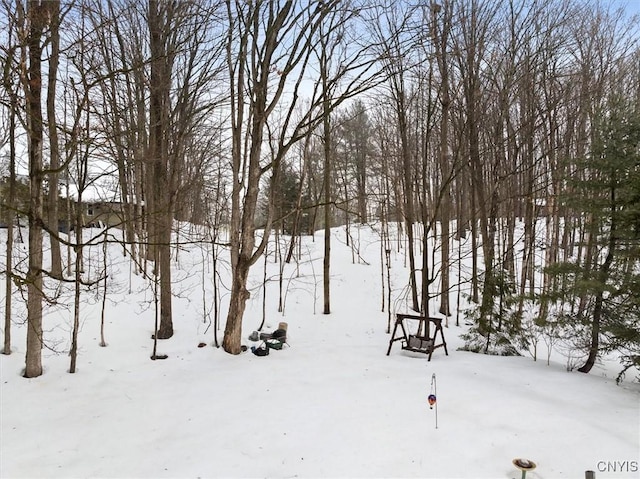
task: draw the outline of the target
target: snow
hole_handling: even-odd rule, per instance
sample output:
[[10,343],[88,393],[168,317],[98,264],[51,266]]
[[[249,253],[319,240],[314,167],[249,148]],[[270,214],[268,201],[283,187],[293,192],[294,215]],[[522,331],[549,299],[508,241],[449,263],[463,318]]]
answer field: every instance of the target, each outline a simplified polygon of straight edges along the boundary
[[[640,387],[631,381],[614,384],[619,365],[603,363],[589,375],[566,371],[566,360],[555,354],[550,363],[525,357],[486,356],[458,350],[465,327],[456,327],[453,317],[445,331],[449,355],[437,348],[430,363],[425,355],[403,351],[397,341],[388,356],[387,312],[381,312],[380,237],[366,226],[358,233],[360,254],[368,264],[353,262],[342,229],[335,229],[332,245],[331,315],[322,315],[322,234],[305,238],[300,265],[285,265],[285,315],[277,312],[278,265],[268,260],[266,332],[277,328],[280,321],[288,322],[288,347],[262,358],[247,352],[235,357],[213,346],[213,328],[203,316],[211,309],[211,265],[198,245],[182,245],[175,267],[174,338],[159,342],[158,351],[169,359],[150,361],[154,315],[151,291],[143,278],[130,274],[129,263],[117,245],[110,245],[111,278],[106,314],[106,347],[100,347],[100,301],[95,292],[85,293],[77,374],[68,374],[72,296],[64,297],[69,309],[49,309],[44,321],[48,348],[43,351],[44,375],[34,379],[23,379],[26,316],[16,294],[12,356],[1,356],[1,444],[0,473],[1,478],[61,478],[334,477],[521,478],[521,472],[511,463],[516,457],[534,461],[538,468],[527,473],[528,479],[584,477],[584,470],[596,471],[596,478],[639,478],[640,432]],[[252,293],[243,325],[245,339],[262,321],[262,262],[252,272]],[[407,277],[402,251],[394,251],[392,295],[398,312],[408,312],[401,301]],[[433,373],[437,379],[437,409],[428,408]]]

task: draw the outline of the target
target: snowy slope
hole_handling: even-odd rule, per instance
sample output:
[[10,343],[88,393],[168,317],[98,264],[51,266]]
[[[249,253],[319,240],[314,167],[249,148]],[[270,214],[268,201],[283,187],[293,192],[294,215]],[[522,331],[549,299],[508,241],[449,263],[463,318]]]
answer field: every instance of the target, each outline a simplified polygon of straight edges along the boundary
[[[615,386],[616,368],[601,367],[588,375],[566,372],[561,357],[551,364],[526,358],[483,356],[457,350],[462,326],[445,328],[449,357],[439,348],[428,363],[425,356],[403,352],[397,342],[388,357],[387,312],[381,312],[379,237],[364,226],[359,233],[362,262],[354,264],[342,230],[335,230],[332,251],[332,315],[322,315],[322,235],[305,239],[300,266],[287,265],[285,272],[286,303],[284,315],[277,313],[277,263],[268,262],[267,330],[275,329],[280,321],[288,322],[290,346],[260,358],[249,352],[233,357],[213,347],[213,330],[202,316],[211,306],[210,264],[195,245],[180,250],[175,274],[179,296],[174,300],[175,337],[160,343],[158,352],[170,356],[166,361],[151,361],[153,321],[152,294],[142,278],[130,274],[129,264],[115,244],[108,252],[113,273],[106,313],[106,347],[99,347],[100,303],[93,292],[85,295],[77,374],[67,374],[71,310],[48,314],[45,324],[47,342],[55,351],[43,350],[44,376],[29,380],[20,377],[24,362],[24,312],[18,309],[13,330],[14,355],[1,357],[1,478],[51,478],[344,477],[520,478],[511,460],[521,456],[537,462],[537,469],[527,474],[528,479],[583,478],[585,470],[595,470],[599,479],[640,477],[640,389],[633,382]],[[252,274],[252,297],[244,320],[244,338],[261,323],[263,266],[258,263]],[[401,253],[394,253],[394,298],[400,297],[407,277]],[[438,429],[427,401],[434,372],[437,378]]]

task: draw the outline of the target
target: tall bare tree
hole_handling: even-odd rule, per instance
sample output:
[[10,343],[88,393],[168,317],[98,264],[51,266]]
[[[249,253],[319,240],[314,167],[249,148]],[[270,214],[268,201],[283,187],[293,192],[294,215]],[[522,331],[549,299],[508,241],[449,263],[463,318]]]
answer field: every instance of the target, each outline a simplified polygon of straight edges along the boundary
[[431,31],[440,78],[440,84],[438,97],[441,105],[440,119],[439,166],[441,182],[439,198],[437,203],[439,207],[441,227],[440,238],[441,259],[440,266],[441,290],[439,312],[446,316],[450,315],[449,295],[450,283],[450,231],[451,207],[450,192],[453,167],[450,163],[450,154],[449,133],[451,100],[450,95],[450,72],[449,48],[451,27],[453,20],[453,7],[451,1],[445,0],[442,5],[432,3],[430,7],[432,16]]
[[482,331],[488,334],[490,327],[489,313],[493,301],[492,286],[494,279],[495,236],[491,220],[491,201],[496,198],[486,176],[488,166],[483,158],[481,149],[482,71],[489,41],[491,22],[497,7],[491,2],[483,0],[475,0],[460,6],[458,11],[459,25],[459,33],[454,39],[456,50],[461,53],[457,56],[458,66],[462,80],[462,91],[466,116],[465,129],[471,174],[472,198],[472,224],[475,228],[477,219],[479,223],[484,265],[484,283],[479,325]]
[[36,377],[42,374],[41,350],[43,346],[43,333],[42,324],[43,302],[43,185],[44,178],[43,167],[43,120],[41,100],[42,96],[42,68],[45,30],[50,18],[49,5],[36,0],[28,0],[26,12],[27,28],[26,46],[28,53],[28,65],[23,73],[23,81],[27,105],[27,127],[30,187],[28,217],[29,231],[29,259],[26,279],[28,296],[27,305],[27,341],[24,376],[28,378]]
[[57,236],[59,219],[59,180],[60,156],[58,134],[58,125],[56,117],[56,90],[60,52],[60,35],[59,28],[61,21],[60,0],[51,0],[47,2],[49,8],[50,22],[50,53],[48,59],[47,86],[47,93],[46,104],[49,147],[48,185],[47,200],[47,224],[50,231],[51,275],[57,278],[62,278],[62,267],[60,243]]
[[[235,355],[241,351],[241,324],[249,293],[246,287],[249,270],[261,256],[269,238],[272,218],[271,212],[267,217],[265,231],[260,243],[256,245],[255,222],[261,179],[268,172],[277,172],[281,161],[292,146],[323,121],[327,107],[331,111],[367,86],[375,75],[371,70],[372,60],[365,47],[346,53],[340,69],[330,71],[323,90],[319,78],[311,87],[310,99],[301,113],[294,115],[301,101],[303,82],[313,69],[314,43],[318,41],[321,25],[330,15],[347,10],[353,14],[343,16],[343,22],[355,15],[357,9],[338,0],[319,2],[265,0],[254,2],[226,0],[229,29],[226,46],[231,95],[231,142],[232,174],[230,240],[232,273],[232,287],[223,343],[224,350]],[[271,155],[263,155],[265,136],[268,124],[269,136],[276,143]],[[335,91],[327,105],[323,103],[323,91]],[[338,22],[323,31],[326,36],[343,24]],[[273,114],[279,107],[281,112],[276,122]],[[285,86],[292,89],[284,98]],[[272,184],[277,175],[272,173]]]
[[[171,242],[174,220],[181,190],[193,185],[194,179],[188,177],[187,161],[199,161],[205,157],[194,148],[199,126],[204,123],[217,104],[217,96],[211,92],[213,80],[218,71],[221,50],[215,36],[215,25],[212,21],[217,9],[217,4],[201,6],[195,3],[149,0],[150,65],[149,88],[149,147],[147,152],[149,217],[151,248],[155,262],[155,273],[159,274],[160,290],[160,324],[157,336],[160,340],[173,336],[171,273]],[[210,28],[201,28],[202,23]]]
[[387,71],[389,89],[396,118],[400,143],[401,167],[403,172],[402,181],[403,195],[402,193],[404,225],[408,241],[409,269],[409,283],[411,294],[411,307],[416,311],[420,310],[418,297],[417,270],[415,255],[414,224],[416,219],[414,200],[416,194],[415,181],[416,177],[412,153],[413,149],[410,140],[409,107],[410,101],[407,77],[411,67],[412,58],[411,53],[415,43],[407,27],[414,13],[414,8],[406,5],[390,2],[381,7],[378,17],[378,23],[375,28],[380,46],[380,54],[384,67]]
[[159,276],[160,288],[160,327],[155,333],[158,339],[169,339],[173,334],[171,285],[171,261],[172,201],[168,178],[169,154],[169,126],[170,92],[172,80],[171,73],[176,52],[169,50],[174,46],[170,44],[170,26],[176,3],[148,0],[148,17],[150,37],[149,43],[151,59],[149,83],[150,88],[148,165],[150,173],[147,191],[149,203],[149,226],[152,232],[150,236],[152,257],[155,263],[154,272]]
[[19,109],[18,98],[20,85],[17,80],[19,47],[17,40],[17,27],[23,24],[24,18],[24,11],[21,3],[12,16],[9,12],[10,5],[4,2],[1,7],[5,9],[7,21],[6,25],[8,34],[6,45],[1,48],[0,58],[4,67],[2,73],[2,83],[3,93],[1,102],[3,110],[7,113],[7,139],[9,151],[8,160],[9,177],[2,179],[8,181],[8,190],[3,192],[8,195],[3,200],[0,209],[4,214],[3,219],[7,225],[6,258],[5,288],[4,335],[3,354],[8,355],[12,353],[11,338],[12,320],[13,262],[14,223],[16,216],[16,133],[18,125],[17,117]]

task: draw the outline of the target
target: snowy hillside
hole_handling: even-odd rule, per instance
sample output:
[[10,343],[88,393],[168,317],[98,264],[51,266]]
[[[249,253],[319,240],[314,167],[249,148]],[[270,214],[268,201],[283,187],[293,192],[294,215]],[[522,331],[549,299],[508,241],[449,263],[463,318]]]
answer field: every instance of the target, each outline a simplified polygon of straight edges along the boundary
[[[44,322],[47,348],[43,353],[44,375],[33,380],[20,377],[24,362],[26,313],[16,292],[12,356],[1,356],[1,478],[59,478],[336,477],[521,478],[511,460],[526,457],[538,466],[526,475],[529,479],[582,478],[586,470],[596,471],[596,478],[638,478],[640,473],[640,389],[637,383],[614,384],[618,366],[602,364],[588,375],[566,371],[564,358],[553,355],[551,365],[525,357],[484,356],[458,350],[465,327],[445,327],[449,356],[437,348],[430,363],[424,355],[404,352],[395,342],[388,357],[387,311],[381,312],[382,301],[379,235],[364,226],[355,236],[361,260],[345,244],[344,230],[336,228],[332,244],[332,315],[322,315],[322,235],[304,238],[299,264],[286,265],[283,276],[284,314],[277,313],[279,265],[270,258],[267,264],[266,331],[274,330],[282,320],[288,323],[288,346],[263,358],[247,352],[234,357],[213,346],[211,265],[207,248],[182,244],[175,266],[174,338],[159,343],[158,351],[169,359],[150,361],[154,320],[153,295],[146,281],[133,273],[120,245],[109,245],[110,280],[105,313],[106,347],[100,347],[101,291],[85,293],[77,374],[68,374],[72,295],[60,298],[65,307],[50,308]],[[251,296],[244,322],[244,339],[261,324],[264,266],[258,262],[253,271]],[[407,276],[402,253],[394,252],[392,295],[399,312],[407,312],[401,299]],[[430,409],[426,397],[436,391],[438,408]],[[0,240],[4,246],[6,230],[0,230]],[[0,255],[1,270],[5,264],[4,249]],[[432,388],[434,373],[438,390]]]

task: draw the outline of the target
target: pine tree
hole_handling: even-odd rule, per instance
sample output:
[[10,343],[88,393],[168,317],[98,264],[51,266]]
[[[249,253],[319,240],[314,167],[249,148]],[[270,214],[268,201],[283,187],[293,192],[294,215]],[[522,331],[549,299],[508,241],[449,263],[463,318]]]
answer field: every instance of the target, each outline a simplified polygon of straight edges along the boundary
[[549,272],[563,277],[565,288],[561,293],[566,306],[555,316],[566,322],[567,327],[577,335],[580,331],[587,332],[586,343],[582,345],[588,353],[586,361],[578,371],[589,373],[601,353],[617,351],[621,356],[625,369],[640,364],[640,235],[638,224],[640,212],[640,115],[620,98],[612,96],[600,113],[598,124],[594,125],[595,132],[590,154],[585,158],[577,161],[573,176],[569,179],[565,201],[585,222],[594,248],[592,255],[583,255],[583,259],[555,265]]

